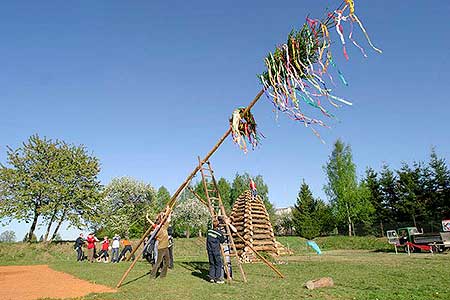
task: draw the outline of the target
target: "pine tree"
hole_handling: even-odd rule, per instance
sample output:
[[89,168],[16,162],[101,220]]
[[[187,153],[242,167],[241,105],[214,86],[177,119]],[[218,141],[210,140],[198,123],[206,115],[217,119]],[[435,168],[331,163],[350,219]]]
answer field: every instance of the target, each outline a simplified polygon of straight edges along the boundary
[[430,186],[432,195],[433,203],[431,208],[442,218],[450,218],[450,171],[446,164],[445,158],[440,158],[438,157],[434,148],[432,148],[429,165],[430,171]]
[[293,222],[296,232],[301,236],[307,239],[312,239],[320,234],[320,224],[314,220],[317,207],[316,201],[313,197],[308,185],[303,180],[300,190],[298,194],[297,201],[292,212],[293,216]]
[[413,168],[412,168],[405,163],[403,163],[401,169],[397,171],[398,176],[398,180],[399,210],[410,217],[410,219],[417,228],[417,219],[419,218],[423,219],[426,217],[426,213],[425,204],[422,200],[421,196],[422,192],[422,188],[420,182],[420,169],[421,167],[419,163],[414,163]]
[[404,219],[401,212],[398,210],[399,204],[399,200],[397,192],[396,181],[397,179],[394,173],[392,172],[387,164],[382,165],[382,170],[380,174],[380,180],[379,180],[381,196],[386,207],[389,211],[388,215],[394,220],[398,222]]
[[379,225],[381,236],[384,236],[385,226],[386,221],[392,219],[390,211],[384,198],[383,198],[380,181],[378,178],[378,174],[370,167],[366,169],[366,176],[363,181],[364,181],[368,189],[369,193],[369,199],[371,203],[374,208],[375,213],[374,214],[374,222]]

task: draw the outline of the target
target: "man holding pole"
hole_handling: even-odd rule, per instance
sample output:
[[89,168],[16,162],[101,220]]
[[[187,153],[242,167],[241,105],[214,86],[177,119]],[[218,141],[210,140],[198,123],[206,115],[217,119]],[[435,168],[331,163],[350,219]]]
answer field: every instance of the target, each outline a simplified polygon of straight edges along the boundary
[[[156,278],[158,270],[162,262],[162,268],[160,273],[160,277],[163,278],[166,276],[170,258],[169,253],[169,239],[168,230],[171,216],[169,215],[164,223],[159,224],[160,228],[156,235],[158,255],[156,263],[153,266],[150,276],[150,278]],[[166,210],[166,214],[170,213],[169,207]]]
[[221,253],[220,244],[224,243],[225,239],[224,235],[219,228],[219,223],[217,219],[213,219],[213,228],[208,230],[206,243],[210,268],[209,269],[209,274],[210,282],[214,282],[220,284],[224,284],[223,277],[223,262]]

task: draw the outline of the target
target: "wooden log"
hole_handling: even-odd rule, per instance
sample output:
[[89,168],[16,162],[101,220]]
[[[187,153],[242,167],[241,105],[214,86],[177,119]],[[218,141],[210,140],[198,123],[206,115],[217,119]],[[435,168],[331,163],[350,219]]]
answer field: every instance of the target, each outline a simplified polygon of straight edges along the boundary
[[256,223],[252,225],[255,227],[264,228],[271,228],[271,224],[262,224]]
[[273,248],[274,242],[271,240],[253,240],[253,244],[254,246],[261,245],[272,245]]
[[[181,193],[191,181],[192,179],[200,169],[210,158],[232,132],[231,125],[219,140],[194,169],[188,176],[185,180],[178,188],[172,196],[168,204],[169,210],[166,216],[162,220],[161,224],[164,224],[169,216],[175,205],[178,197]],[[264,92],[263,88],[259,92],[242,113],[243,116],[252,108],[261,97]],[[149,235],[152,230],[152,226],[150,226],[144,234],[139,241],[137,245],[132,251],[129,257],[131,258],[136,251],[143,242],[145,238]],[[119,288],[131,270],[134,266],[137,260],[137,258],[124,273],[120,280],[115,287]]]
[[[257,246],[253,246],[253,248],[257,251],[263,251],[274,252],[275,250],[276,249],[272,246],[268,245],[261,245]],[[250,252],[252,248],[246,247],[244,249],[245,252]]]
[[268,220],[262,219],[253,218],[253,220],[252,218],[253,224],[265,224],[269,226],[272,226],[267,223],[269,223]]
[[266,239],[264,240],[269,240],[272,242],[270,243],[275,243],[273,239],[273,238],[274,237],[269,234],[265,233],[261,234],[257,234],[253,233],[253,239],[257,240]]
[[317,279],[308,281],[305,283],[305,287],[310,290],[326,287],[333,287],[334,285],[333,279],[330,277],[324,277]]

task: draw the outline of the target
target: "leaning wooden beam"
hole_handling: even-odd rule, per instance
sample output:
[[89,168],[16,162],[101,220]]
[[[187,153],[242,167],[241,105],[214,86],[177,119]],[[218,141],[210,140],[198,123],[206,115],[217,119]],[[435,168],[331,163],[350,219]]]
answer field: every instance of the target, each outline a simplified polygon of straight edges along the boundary
[[208,203],[199,195],[195,191],[192,187],[188,186],[189,191],[202,203],[208,207]]
[[284,275],[280,272],[268,261],[254,249],[254,247],[239,234],[236,229],[232,224],[229,224],[231,229],[232,229],[233,233],[237,235],[254,253],[267,265],[281,278],[284,278]]
[[[200,162],[188,176],[186,179],[179,187],[172,196],[168,204],[169,209],[169,213],[165,215],[163,220],[161,224],[163,224],[167,219],[171,211],[175,205],[177,198],[186,187],[204,163],[206,163],[214,153],[221,145],[224,141],[230,134],[232,130],[230,125],[228,129],[215,145]],[[261,90],[242,113],[244,116],[254,106],[261,97],[265,90]],[[149,227],[133,250],[129,258],[133,256],[144,240],[148,236],[152,230],[152,227]],[[119,282],[116,287],[119,288],[126,277],[134,266],[137,260],[134,260],[128,269],[127,269]],[[159,226],[155,230],[159,231]]]

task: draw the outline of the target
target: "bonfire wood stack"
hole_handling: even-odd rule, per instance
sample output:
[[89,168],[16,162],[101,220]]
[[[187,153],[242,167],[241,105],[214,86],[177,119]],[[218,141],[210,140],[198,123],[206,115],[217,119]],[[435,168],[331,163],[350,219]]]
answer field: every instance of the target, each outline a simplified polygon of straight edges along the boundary
[[[273,255],[277,255],[281,254],[275,239],[273,229],[266,209],[260,196],[252,197],[251,191],[247,190],[238,197],[233,207],[230,219],[232,223],[236,228],[238,232],[257,251],[262,251],[267,252]],[[241,240],[237,236],[234,238],[238,254],[243,262],[249,262],[256,261],[257,258],[250,248]]]

